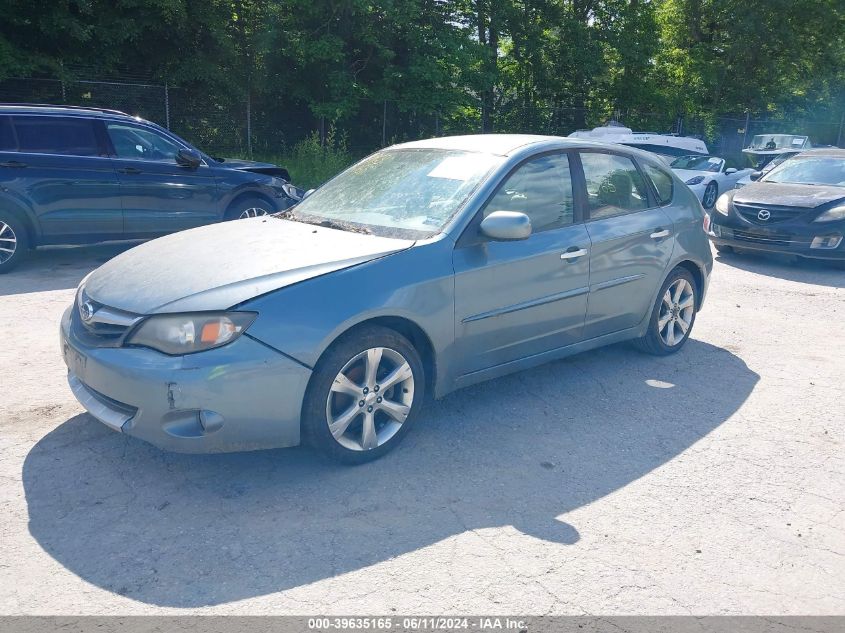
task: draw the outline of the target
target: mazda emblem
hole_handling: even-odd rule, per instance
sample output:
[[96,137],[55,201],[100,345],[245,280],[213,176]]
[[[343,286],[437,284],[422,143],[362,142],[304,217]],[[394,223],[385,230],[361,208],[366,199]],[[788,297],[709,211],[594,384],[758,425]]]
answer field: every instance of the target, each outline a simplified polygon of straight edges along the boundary
[[758,220],[764,221],[768,221],[771,217],[771,213],[770,211],[765,209],[761,209],[758,213],[757,216]]

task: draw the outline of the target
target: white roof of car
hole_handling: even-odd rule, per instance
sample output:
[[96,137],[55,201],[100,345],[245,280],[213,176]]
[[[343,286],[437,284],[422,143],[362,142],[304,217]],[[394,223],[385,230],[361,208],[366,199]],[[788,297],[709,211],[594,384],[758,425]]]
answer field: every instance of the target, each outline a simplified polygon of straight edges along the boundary
[[405,143],[394,146],[396,148],[425,148],[458,150],[489,153],[505,156],[525,146],[542,142],[557,141],[566,144],[566,139],[561,137],[521,134],[478,134],[476,135],[450,136],[433,138]]

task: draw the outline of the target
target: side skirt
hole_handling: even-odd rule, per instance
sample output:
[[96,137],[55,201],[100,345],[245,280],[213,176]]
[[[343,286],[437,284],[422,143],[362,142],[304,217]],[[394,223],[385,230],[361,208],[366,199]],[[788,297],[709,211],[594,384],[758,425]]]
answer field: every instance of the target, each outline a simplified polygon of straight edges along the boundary
[[[498,365],[459,376],[455,381],[452,389],[447,391],[457,390],[471,385],[544,364],[551,361],[560,359],[592,349],[636,338],[641,335],[642,325],[638,324],[637,326],[577,343],[564,347],[554,349]],[[441,398],[445,393],[438,394]]]

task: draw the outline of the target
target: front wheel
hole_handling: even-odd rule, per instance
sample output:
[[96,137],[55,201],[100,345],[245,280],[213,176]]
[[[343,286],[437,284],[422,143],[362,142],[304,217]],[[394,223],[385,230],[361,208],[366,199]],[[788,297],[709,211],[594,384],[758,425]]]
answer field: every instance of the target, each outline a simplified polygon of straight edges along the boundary
[[225,220],[233,220],[264,216],[273,212],[269,203],[264,199],[255,197],[242,200],[233,204],[231,208],[225,213]]
[[713,208],[718,197],[718,186],[716,182],[710,182],[707,186],[704,193],[702,201],[702,205],[707,211]]
[[378,458],[394,448],[409,430],[421,406],[425,389],[423,364],[418,353],[408,340],[393,330],[378,326],[366,326],[341,338],[328,350],[315,368],[303,405],[303,431],[307,440],[328,457],[349,464],[364,463]]
[[0,210],[0,274],[7,273],[17,266],[26,256],[29,246],[27,233],[25,228],[17,218],[9,213]]
[[698,303],[698,293],[694,279],[688,270],[678,267],[671,271],[660,290],[650,318],[646,334],[634,342],[642,351],[654,355],[668,355],[680,350],[689,337],[695,320]]

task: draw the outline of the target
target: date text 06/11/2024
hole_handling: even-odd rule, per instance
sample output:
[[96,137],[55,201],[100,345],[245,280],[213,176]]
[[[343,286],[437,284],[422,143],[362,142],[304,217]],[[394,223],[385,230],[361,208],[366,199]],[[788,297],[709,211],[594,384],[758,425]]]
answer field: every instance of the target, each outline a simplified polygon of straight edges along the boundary
[[401,630],[506,630],[520,631],[524,629],[524,621],[517,618],[503,617],[478,617],[474,618],[460,617],[440,617],[428,616],[424,617],[323,617],[308,618],[308,628],[312,630],[374,630],[389,631],[401,626]]

